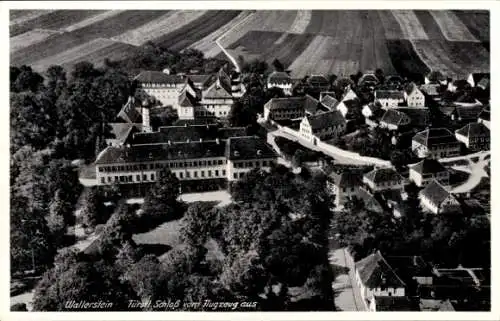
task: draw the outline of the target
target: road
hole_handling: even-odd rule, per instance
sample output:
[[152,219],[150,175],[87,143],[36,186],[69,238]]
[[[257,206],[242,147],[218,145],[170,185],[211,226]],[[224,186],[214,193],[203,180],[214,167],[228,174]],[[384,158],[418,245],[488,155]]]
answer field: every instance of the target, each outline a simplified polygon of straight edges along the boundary
[[484,159],[489,154],[484,153],[479,156],[479,161],[475,162],[471,160],[472,157],[465,158],[469,161],[469,165],[465,166],[460,165],[451,167],[454,169],[459,170],[470,173],[469,178],[462,184],[456,187],[451,190],[452,193],[466,193],[470,191],[476,187],[481,181],[482,177],[488,177],[488,175],[484,169],[490,162],[490,159]]
[[354,267],[354,261],[352,257],[345,248],[340,248],[335,245],[330,249],[329,256],[329,261],[332,266],[332,268],[336,273],[336,278],[332,284],[335,295],[335,304],[337,308],[342,311],[367,311],[366,307],[361,297],[360,291],[355,282]]

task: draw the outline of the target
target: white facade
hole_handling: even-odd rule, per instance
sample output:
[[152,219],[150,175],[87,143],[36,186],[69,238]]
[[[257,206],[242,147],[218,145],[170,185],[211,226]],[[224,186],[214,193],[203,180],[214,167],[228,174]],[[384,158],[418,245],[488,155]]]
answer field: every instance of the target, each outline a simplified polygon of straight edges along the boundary
[[275,87],[280,88],[282,89],[285,95],[291,96],[292,94],[292,82],[286,83],[281,82],[279,83],[268,82],[267,85],[267,89]]
[[143,100],[149,97],[152,97],[159,101],[164,106],[171,106],[175,109],[178,104],[178,99],[179,93],[182,88],[184,84],[183,83],[175,84],[148,83],[140,83],[136,91],[136,97]]
[[433,203],[430,199],[420,194],[420,200],[422,207],[423,207],[431,212],[435,214],[439,214],[449,212],[460,208],[460,203],[450,194],[441,204],[437,204]]
[[376,183],[365,176],[363,178],[363,183],[365,184],[374,192],[382,191],[387,190],[403,190],[404,186],[404,180],[401,176],[399,180],[385,181],[377,183]]
[[447,171],[439,172],[435,174],[430,173],[422,175],[414,169],[410,168],[409,173],[409,179],[415,183],[418,187],[424,187],[428,185],[431,181],[435,179],[436,180],[444,186],[448,186],[449,184],[449,172]]
[[460,144],[445,144],[433,146],[429,149],[428,147],[412,139],[412,151],[420,158],[425,158],[427,157],[436,159],[449,157],[460,156]]
[[271,164],[275,161],[271,158],[266,159],[255,159],[232,161],[228,161],[227,166],[227,178],[229,181],[233,181],[237,180],[241,178],[248,172],[255,168],[260,168],[269,172]]
[[321,140],[336,137],[344,132],[346,128],[346,124],[332,125],[327,127],[313,133],[311,126],[307,117],[304,117],[300,124],[300,128],[299,132],[302,137],[308,141],[313,142],[316,140],[321,141]]
[[477,122],[480,123],[484,124],[489,130],[490,128],[490,121],[488,120],[483,119],[479,118]]
[[334,197],[334,202],[335,206],[341,206],[345,204],[348,200],[354,196],[357,197],[359,196],[359,187],[343,187],[341,188],[332,183],[327,181],[327,187],[331,194],[332,194],[336,197]]
[[364,302],[371,300],[375,296],[405,296],[405,287],[398,287],[396,288],[390,287],[383,289],[379,287],[377,288],[370,288],[364,285],[360,277],[358,269],[356,271],[355,276],[356,282],[360,290],[361,295]]
[[412,91],[408,95],[405,91],[405,97],[408,107],[424,107],[425,105],[425,97],[421,91],[416,87],[414,87]]

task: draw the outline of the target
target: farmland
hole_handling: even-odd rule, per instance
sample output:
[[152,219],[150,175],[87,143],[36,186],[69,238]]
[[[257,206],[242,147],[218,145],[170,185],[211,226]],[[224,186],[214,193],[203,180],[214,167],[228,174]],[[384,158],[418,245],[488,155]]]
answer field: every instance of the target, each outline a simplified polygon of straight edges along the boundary
[[105,59],[121,59],[135,52],[135,48],[149,41],[174,50],[194,48],[204,52],[208,57],[223,56],[216,39],[234,59],[241,55],[246,61],[257,58],[270,62],[277,57],[291,72],[293,77],[300,77],[312,73],[332,73],[345,76],[356,72],[381,68],[387,73],[400,73],[409,76],[425,73],[430,70],[440,70],[452,76],[462,76],[472,71],[489,71],[489,13],[485,11],[441,11],[407,10],[380,11],[366,10],[323,11],[272,10],[258,11],[199,11],[131,10],[127,11],[79,10],[19,10],[10,12],[11,63],[16,65],[27,64],[33,65],[37,70],[43,70],[51,64],[62,64],[67,66],[86,59],[99,65]]

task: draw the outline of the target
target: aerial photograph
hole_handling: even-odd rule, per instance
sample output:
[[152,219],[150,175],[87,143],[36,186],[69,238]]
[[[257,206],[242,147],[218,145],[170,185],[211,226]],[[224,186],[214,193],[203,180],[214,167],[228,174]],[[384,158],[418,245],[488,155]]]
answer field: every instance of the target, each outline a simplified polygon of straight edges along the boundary
[[490,72],[490,10],[284,10],[150,9],[98,10],[90,9],[9,9],[10,183],[10,266],[8,277],[10,288],[10,311],[89,312],[112,311],[174,312],[399,311],[430,312],[491,311]]

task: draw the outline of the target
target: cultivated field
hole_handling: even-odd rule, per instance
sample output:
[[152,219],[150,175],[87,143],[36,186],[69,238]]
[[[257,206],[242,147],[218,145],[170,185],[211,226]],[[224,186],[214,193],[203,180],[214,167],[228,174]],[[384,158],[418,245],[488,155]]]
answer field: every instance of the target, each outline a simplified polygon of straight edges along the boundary
[[277,58],[292,71],[293,78],[313,73],[332,73],[346,76],[357,72],[381,68],[388,74],[397,72],[412,75],[422,74],[430,70],[441,70],[453,77],[458,75],[462,76],[472,71],[489,71],[489,13],[485,11],[436,11],[414,10],[375,11],[369,10],[319,11],[294,10],[228,11],[212,10],[177,11],[143,10],[122,11],[74,10],[18,10],[10,12],[11,63],[15,65],[29,64],[42,71],[54,63],[69,65],[85,60],[100,64],[105,58],[116,59],[125,57],[134,52],[136,47],[150,41],[175,50],[195,48],[204,52],[207,57],[225,57],[216,43],[216,39],[234,59],[241,55],[247,61],[255,58],[264,59],[269,62]]

